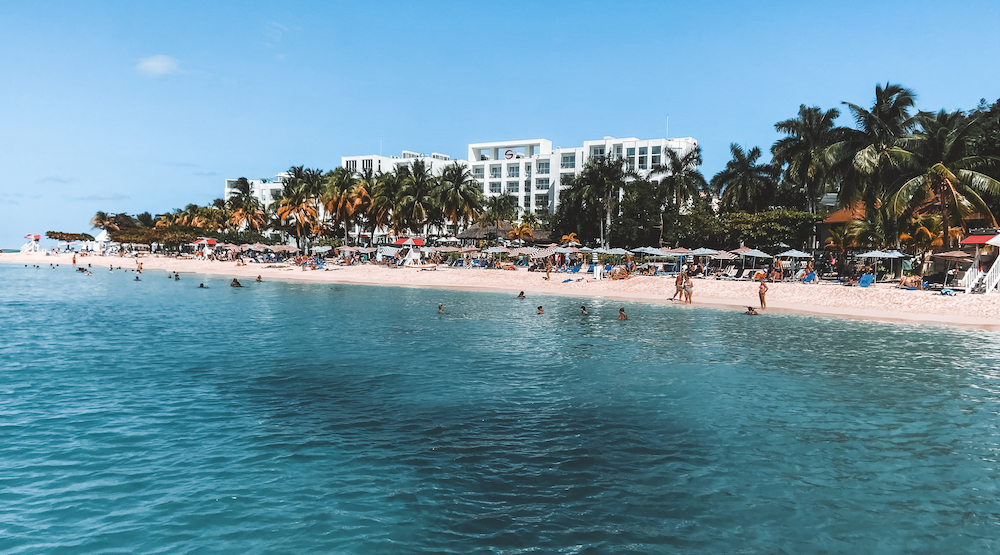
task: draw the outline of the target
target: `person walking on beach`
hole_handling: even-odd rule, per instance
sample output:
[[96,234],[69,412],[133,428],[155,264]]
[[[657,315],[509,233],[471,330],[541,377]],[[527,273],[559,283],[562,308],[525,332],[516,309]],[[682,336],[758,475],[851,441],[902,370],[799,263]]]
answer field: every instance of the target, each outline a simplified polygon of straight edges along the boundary
[[620,308],[618,319],[620,321],[624,320],[628,320],[628,318],[624,310],[624,308]]
[[683,302],[683,289],[686,273],[687,272],[682,270],[677,276],[675,280],[675,292],[671,299],[671,300],[675,300],[679,295]]
[[760,280],[759,291],[759,296],[760,304],[762,309],[766,309],[766,305],[765,296],[768,289],[765,278],[761,276]]

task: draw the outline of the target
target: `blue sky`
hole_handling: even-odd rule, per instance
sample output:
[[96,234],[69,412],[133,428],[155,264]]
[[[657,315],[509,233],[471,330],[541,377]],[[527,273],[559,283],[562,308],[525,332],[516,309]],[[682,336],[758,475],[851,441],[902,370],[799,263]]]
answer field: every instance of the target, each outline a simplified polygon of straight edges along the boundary
[[730,142],[767,151],[777,137],[772,124],[796,115],[799,104],[841,108],[842,100],[870,106],[876,83],[897,82],[916,91],[920,110],[972,109],[982,97],[993,103],[999,97],[1000,3],[994,1],[944,2],[547,2],[543,3],[407,2],[2,2],[0,15],[0,247],[18,247],[25,233],[89,232],[89,220],[96,210],[159,213],[220,197],[225,177],[270,177],[294,164],[333,169],[344,155],[375,153],[398,154],[402,149],[443,152],[464,159],[469,142],[545,137],[562,147],[605,136],[663,137],[669,120],[669,136],[695,136],[704,151],[703,173],[709,178],[726,164]]

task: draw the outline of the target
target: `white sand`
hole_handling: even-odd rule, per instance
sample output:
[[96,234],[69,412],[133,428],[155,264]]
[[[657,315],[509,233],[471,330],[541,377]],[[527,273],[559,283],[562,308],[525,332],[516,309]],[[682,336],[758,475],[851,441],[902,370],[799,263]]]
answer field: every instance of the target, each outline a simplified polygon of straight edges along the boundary
[[[253,280],[259,274],[265,280],[297,281],[459,289],[517,293],[590,297],[608,297],[647,302],[669,303],[674,291],[674,279],[669,277],[636,276],[626,280],[598,281],[585,274],[552,274],[551,282],[544,280],[544,274],[519,269],[515,271],[464,269],[442,267],[433,271],[365,265],[345,267],[331,265],[327,271],[304,271],[299,268],[266,268],[267,264],[254,264],[238,267],[232,262],[181,260],[155,256],[141,258],[145,272],[154,271],[194,272]],[[903,290],[880,284],[865,288],[831,284],[771,283],[767,295],[768,312],[787,312],[922,324],[947,325],[1000,330],[1000,294],[943,296],[934,292]],[[735,310],[758,305],[757,283],[695,278],[692,306],[711,306]],[[0,262],[38,264],[71,264],[72,254],[57,255],[5,253],[0,255]],[[136,258],[88,256],[78,258],[78,265],[92,264],[97,269],[111,265],[135,269]],[[563,279],[585,279],[566,283]]]

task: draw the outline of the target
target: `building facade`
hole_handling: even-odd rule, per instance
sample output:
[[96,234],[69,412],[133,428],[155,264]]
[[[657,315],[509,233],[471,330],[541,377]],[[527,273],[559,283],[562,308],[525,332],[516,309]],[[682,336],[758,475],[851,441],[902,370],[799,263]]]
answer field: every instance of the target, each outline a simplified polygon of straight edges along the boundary
[[[439,175],[447,165],[458,163],[468,168],[487,198],[506,194],[515,197],[520,212],[554,212],[559,204],[560,183],[566,183],[580,173],[590,158],[609,157],[625,160],[628,167],[647,179],[655,167],[664,162],[666,149],[673,150],[682,155],[697,146],[697,141],[691,137],[648,139],[606,137],[602,139],[586,141],[580,146],[566,148],[553,146],[551,140],[539,139],[473,143],[468,145],[468,158],[464,160],[452,160],[450,156],[438,153],[424,154],[404,150],[401,156],[363,155],[342,157],[341,166],[357,173],[370,169],[376,172],[390,172],[401,166],[420,160],[427,164],[434,175]],[[278,174],[274,180],[249,180],[253,194],[265,205],[269,205],[281,196],[283,174]],[[224,198],[228,199],[235,190],[235,179],[227,179]]]

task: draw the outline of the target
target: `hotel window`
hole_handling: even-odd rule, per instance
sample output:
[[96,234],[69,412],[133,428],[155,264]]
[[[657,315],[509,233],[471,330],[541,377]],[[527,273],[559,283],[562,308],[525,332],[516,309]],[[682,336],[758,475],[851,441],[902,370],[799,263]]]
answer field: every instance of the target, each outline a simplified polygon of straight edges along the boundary
[[639,159],[638,167],[639,165],[639,169],[647,169],[646,162],[646,156],[639,156],[638,161]]
[[476,179],[484,179],[484,167],[482,166],[474,166],[473,171],[473,177]]
[[362,168],[366,170],[369,170],[373,168],[373,160],[371,159],[364,159],[362,163]]
[[519,165],[509,165],[507,168],[507,178],[519,178]]
[[569,155],[562,155],[561,168],[566,169],[570,169],[575,168],[575,154],[571,154]]
[[653,146],[651,152],[652,155],[657,155],[661,154],[661,146]]
[[345,166],[347,170],[353,171],[357,171],[357,161],[355,160],[351,160],[347,161]]
[[513,181],[509,182],[507,182],[507,193],[518,193],[519,191],[519,182]]
[[622,157],[622,145],[615,145],[615,157],[619,159]]
[[494,179],[500,178],[501,176],[501,166],[497,165],[494,165],[490,166],[490,177]]
[[661,161],[661,146],[652,146],[651,149],[651,164],[654,166],[660,165]]
[[626,163],[629,170],[634,170],[635,168],[635,159],[634,157],[630,157],[626,159]]
[[635,148],[628,148],[626,152],[626,155],[629,157],[634,157],[635,155]]
[[530,178],[531,176],[531,172],[532,168],[531,163],[526,163],[525,166],[525,177]]
[[523,200],[523,206],[526,211],[531,209],[531,203],[530,196],[526,196]]
[[547,194],[543,195],[535,195],[535,203],[536,207],[548,207],[549,202],[549,198]]
[[501,193],[501,183],[499,182],[490,182],[490,193],[497,193],[497,194]]
[[530,192],[531,190],[531,179],[525,179],[524,184],[525,192]]
[[640,147],[639,150],[639,155],[642,156],[647,155],[647,147]]
[[549,161],[541,161],[537,163],[537,173],[540,175],[545,175],[549,174]]
[[549,178],[540,178],[536,180],[536,189],[541,190],[549,190]]
[[600,158],[605,156],[605,147],[601,146],[602,147],[594,147],[593,150],[592,156]]

